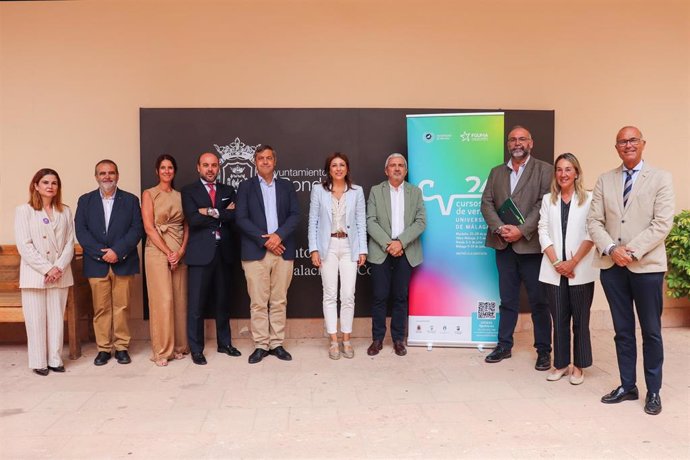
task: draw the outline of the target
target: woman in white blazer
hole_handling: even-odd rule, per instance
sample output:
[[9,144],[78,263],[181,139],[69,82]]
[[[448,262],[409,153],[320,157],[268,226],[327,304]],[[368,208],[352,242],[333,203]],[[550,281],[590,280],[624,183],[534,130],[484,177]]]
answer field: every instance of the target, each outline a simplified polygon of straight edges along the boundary
[[64,326],[64,314],[68,293],[68,287],[73,285],[71,266],[74,250],[74,225],[71,210],[61,202],[61,181],[57,172],[48,168],[39,170],[33,177],[29,186],[29,203],[17,206],[15,216],[15,240],[21,258],[20,267],[20,286],[22,298],[22,306],[27,334],[29,367],[38,375],[45,376],[51,371],[64,372],[62,353]]
[[341,304],[340,325],[343,336],[342,355],[347,358],[354,358],[354,350],[350,342],[354,313],[355,287],[358,267],[366,262],[367,249],[365,200],[362,188],[352,184],[350,176],[349,159],[344,153],[336,152],[327,157],[324,168],[326,177],[322,184],[313,188],[311,194],[309,217],[308,236],[310,254],[313,265],[321,268],[323,292],[323,308],[326,330],[330,337],[329,358],[339,359],[341,354],[337,336],[337,320],[338,276],[340,275],[340,296]]
[[[584,381],[584,368],[592,365],[592,354],[589,327],[590,310],[594,291],[594,281],[598,276],[598,271],[592,264],[594,255],[593,244],[586,228],[586,221],[592,194],[584,189],[582,170],[577,158],[572,153],[564,153],[556,158],[551,188],[551,192],[543,197],[538,226],[539,239],[543,255],[539,279],[544,283],[553,321],[554,333],[554,368],[546,378],[550,381],[556,381],[570,373],[570,383],[576,385]],[[573,365],[571,370],[571,319],[573,337]]]

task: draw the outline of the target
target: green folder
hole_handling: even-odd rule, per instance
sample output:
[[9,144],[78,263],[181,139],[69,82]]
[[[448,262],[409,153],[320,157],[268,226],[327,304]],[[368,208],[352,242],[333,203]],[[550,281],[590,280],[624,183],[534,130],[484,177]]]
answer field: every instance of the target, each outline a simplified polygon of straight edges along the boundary
[[498,214],[501,219],[504,223],[517,226],[523,224],[524,224],[525,220],[522,214],[510,196],[501,206],[498,210]]

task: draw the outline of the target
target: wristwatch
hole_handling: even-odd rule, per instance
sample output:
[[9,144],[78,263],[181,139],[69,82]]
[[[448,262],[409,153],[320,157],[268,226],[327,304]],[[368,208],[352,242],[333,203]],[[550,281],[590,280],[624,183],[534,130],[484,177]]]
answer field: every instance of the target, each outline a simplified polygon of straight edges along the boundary
[[208,216],[213,217],[218,217],[218,212],[215,208],[209,207],[206,210]]

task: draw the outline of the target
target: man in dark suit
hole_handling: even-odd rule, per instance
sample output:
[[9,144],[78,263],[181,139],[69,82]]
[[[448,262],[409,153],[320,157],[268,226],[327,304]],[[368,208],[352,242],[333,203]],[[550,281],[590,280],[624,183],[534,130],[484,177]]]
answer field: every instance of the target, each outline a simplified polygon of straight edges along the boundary
[[254,157],[258,175],[242,182],[238,189],[236,223],[241,233],[242,264],[245,274],[250,301],[251,327],[255,348],[249,359],[250,364],[259,363],[266,355],[271,354],[282,360],[292,360],[291,355],[283,348],[286,320],[287,291],[291,282],[296,248],[294,233],[300,219],[299,206],[295,190],[291,182],[275,176],[276,152],[270,145],[259,145],[256,150]]
[[[510,154],[510,160],[495,167],[490,172],[481,200],[481,211],[488,227],[485,245],[495,249],[499,281],[500,307],[498,345],[484,360],[489,363],[496,363],[511,357],[514,330],[518,319],[520,300],[520,285],[524,283],[530,304],[534,333],[534,345],[537,351],[536,370],[545,371],[550,369],[551,335],[551,320],[548,306],[538,279],[542,256],[537,230],[540,209],[543,195],[549,191],[554,168],[546,162],[531,157],[533,142],[530,132],[522,126],[516,126],[508,134],[507,146]],[[505,223],[498,212],[510,197],[524,218],[524,222]]]
[[184,215],[189,227],[189,237],[185,259],[188,269],[188,292],[187,333],[193,362],[198,365],[208,364],[204,355],[204,308],[212,308],[216,324],[217,351],[232,356],[241,356],[240,351],[231,345],[230,312],[227,294],[230,283],[232,252],[231,230],[230,225],[234,218],[235,200],[235,192],[232,186],[216,182],[219,171],[219,159],[214,153],[204,153],[199,156],[197,163],[199,179],[183,188],[181,192]]
[[639,128],[627,126],[618,131],[615,147],[623,164],[600,176],[594,190],[588,218],[588,231],[599,253],[594,262],[600,269],[600,280],[610,307],[615,333],[616,349],[621,385],[600,399],[604,403],[609,404],[638,399],[639,395],[636,385],[636,369],[637,351],[635,325],[635,310],[639,321],[643,342],[643,362],[647,392],[644,411],[651,415],[660,414],[662,407],[659,393],[662,381],[663,347],[661,332],[661,317],[663,305],[663,277],[668,265],[664,242],[673,224],[674,208],[674,195],[671,174],[648,165],[641,157],[646,143]]
[[93,322],[98,352],[93,364],[100,366],[107,363],[114,348],[116,361],[121,364],[127,364],[131,362],[128,350],[131,338],[128,325],[130,288],[133,277],[139,272],[139,261],[137,246],[143,234],[143,227],[139,199],[134,195],[117,188],[119,174],[117,166],[113,161],[105,159],[98,162],[95,168],[95,178],[100,188],[79,197],[75,220],[75,230],[77,238],[84,251],[83,271],[91,286],[94,314]]

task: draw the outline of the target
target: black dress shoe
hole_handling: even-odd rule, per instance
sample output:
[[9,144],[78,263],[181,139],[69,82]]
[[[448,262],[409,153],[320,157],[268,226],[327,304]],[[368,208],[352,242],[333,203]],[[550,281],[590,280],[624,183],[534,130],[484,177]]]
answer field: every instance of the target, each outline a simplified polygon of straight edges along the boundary
[[218,346],[217,351],[220,353],[224,353],[230,356],[237,357],[241,356],[241,352],[236,348],[231,345],[221,345],[223,346]]
[[399,356],[405,356],[407,353],[407,351],[403,341],[394,341],[393,346],[395,354]]
[[277,357],[278,359],[287,361],[291,361],[292,357],[290,353],[285,350],[282,346],[279,346],[270,350],[268,353]]
[[538,356],[535,365],[535,369],[539,371],[545,371],[550,370],[551,366],[550,352],[538,352]]
[[200,353],[196,353],[192,352],[191,354],[193,363],[199,365],[206,365],[207,363],[206,359],[203,353],[199,352]]
[[613,404],[628,400],[636,400],[639,398],[639,394],[638,390],[636,386],[629,390],[625,391],[621,385],[611,392],[601,398],[601,402],[607,404]]
[[33,369],[33,372],[38,375],[43,376],[47,376],[49,373],[49,369],[47,368],[43,368],[41,369]]
[[378,340],[374,339],[371,344],[368,348],[366,353],[370,356],[374,356],[376,355],[382,350],[383,342],[382,340]]
[[645,401],[644,412],[650,415],[658,415],[662,411],[662,407],[659,393],[647,393]]
[[48,366],[48,369],[54,372],[60,373],[64,373],[65,371],[65,367],[62,365],[56,367]]
[[485,357],[485,362],[490,363],[497,363],[505,359],[511,358],[512,355],[510,350],[507,350],[500,346],[497,346],[490,354]]
[[269,352],[267,350],[259,349],[261,348],[256,348],[248,358],[248,362],[251,364],[259,363],[264,357],[268,356]]
[[115,357],[118,363],[121,364],[127,364],[131,363],[131,359],[129,355],[127,350],[120,350],[115,352]]
[[99,351],[94,361],[94,365],[99,366],[105,365],[111,358],[111,353],[102,351]]

